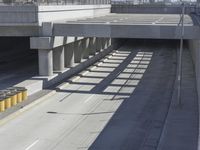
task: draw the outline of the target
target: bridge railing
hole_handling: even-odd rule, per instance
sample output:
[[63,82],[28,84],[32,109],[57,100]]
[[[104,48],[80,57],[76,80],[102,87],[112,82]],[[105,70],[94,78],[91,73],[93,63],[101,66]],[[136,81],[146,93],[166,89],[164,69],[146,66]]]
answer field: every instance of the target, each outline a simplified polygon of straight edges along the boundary
[[[145,5],[150,6],[171,6],[176,5],[174,6],[181,5],[181,2],[178,0],[176,2],[176,0],[172,2],[171,0],[158,0],[160,1],[156,0],[112,0],[111,3],[113,5],[142,5],[147,6]],[[192,5],[196,4],[196,2],[194,1],[188,1],[187,4]]]
[[106,4],[110,4],[111,2],[111,0],[0,0],[0,5],[93,5]]

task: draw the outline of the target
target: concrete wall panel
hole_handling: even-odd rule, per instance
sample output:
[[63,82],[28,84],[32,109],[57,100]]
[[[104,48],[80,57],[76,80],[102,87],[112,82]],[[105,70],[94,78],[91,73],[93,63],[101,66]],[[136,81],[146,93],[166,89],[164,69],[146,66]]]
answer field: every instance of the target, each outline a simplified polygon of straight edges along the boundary
[[39,15],[38,13],[39,19],[39,24],[41,24],[43,22],[54,21],[75,20],[80,19],[84,17],[91,17],[103,15],[110,13],[111,6],[109,5],[68,5],[66,6],[39,6]]
[[188,44],[189,46],[189,48],[191,52],[194,65],[195,69],[196,77],[196,82],[197,86],[198,96],[200,99],[200,58],[199,60],[200,56],[200,40],[189,40]]
[[[139,5],[112,5],[111,10],[112,13],[136,13],[147,14],[145,13],[150,14],[180,14],[181,12],[181,7],[179,6],[147,6],[143,5],[145,6]],[[190,13],[195,11],[195,7],[193,6],[189,6],[191,7],[186,7],[186,14],[190,14]]]

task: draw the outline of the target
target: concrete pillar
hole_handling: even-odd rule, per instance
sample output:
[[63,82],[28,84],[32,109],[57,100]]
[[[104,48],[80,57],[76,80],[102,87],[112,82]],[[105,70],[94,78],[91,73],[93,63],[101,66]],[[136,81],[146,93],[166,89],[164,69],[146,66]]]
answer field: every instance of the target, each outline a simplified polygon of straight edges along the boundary
[[74,43],[71,43],[64,46],[64,56],[65,58],[64,57],[65,63],[65,67],[72,67],[74,64]]
[[90,50],[89,54],[91,55],[95,55],[96,51],[96,37],[90,37],[89,40],[89,52]]
[[107,49],[109,46],[108,42],[108,38],[105,38],[105,48]]
[[101,51],[102,47],[100,46],[102,46],[101,42],[101,38],[96,38],[96,51],[99,52]]
[[111,46],[111,38],[107,38],[106,41],[106,46],[109,47]]
[[42,49],[38,50],[39,66],[39,75],[44,76],[52,76],[53,74],[53,61],[52,52],[53,54],[52,50],[45,50]]
[[74,62],[76,63],[80,63],[81,62],[82,54],[82,41],[80,40],[76,41],[74,43]]
[[83,44],[82,42],[83,46],[82,44],[83,48],[83,59],[88,59],[89,57],[89,38],[85,38],[84,40],[83,38]]
[[56,48],[53,50],[53,70],[56,71],[63,71],[64,69],[64,46],[60,46]]
[[107,39],[105,38],[102,39],[102,46],[103,44],[102,48],[104,49],[107,49],[107,47],[106,43]]

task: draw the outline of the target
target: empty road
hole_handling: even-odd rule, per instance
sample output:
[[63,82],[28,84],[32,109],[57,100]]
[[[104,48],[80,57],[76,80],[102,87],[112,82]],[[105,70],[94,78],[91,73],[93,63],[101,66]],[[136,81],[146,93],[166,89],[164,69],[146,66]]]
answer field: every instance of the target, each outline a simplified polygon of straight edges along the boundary
[[53,90],[57,91],[53,96],[46,98],[43,102],[18,116],[0,127],[0,149],[5,150],[102,150],[197,150],[198,136],[198,107],[194,73],[191,60],[191,56],[187,50],[184,51],[183,88],[182,86],[183,93],[182,97],[183,105],[181,109],[177,108],[175,100],[177,55],[177,43],[172,41],[129,41],[105,60],[89,69],[87,73],[84,74],[69,84],[67,80]]

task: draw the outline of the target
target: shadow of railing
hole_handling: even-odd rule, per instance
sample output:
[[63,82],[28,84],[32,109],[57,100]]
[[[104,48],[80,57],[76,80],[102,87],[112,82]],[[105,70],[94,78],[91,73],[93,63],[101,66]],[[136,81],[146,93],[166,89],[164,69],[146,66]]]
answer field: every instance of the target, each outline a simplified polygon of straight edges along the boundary
[[[84,131],[81,136],[89,136],[91,141],[87,143],[76,144],[77,149],[102,150],[115,150],[119,149],[128,150],[148,149],[152,148],[156,149],[158,145],[165,123],[165,119],[169,109],[174,86],[174,82],[176,75],[176,55],[177,41],[170,41],[170,43],[151,42],[138,43],[140,47],[128,46],[118,51],[115,55],[104,61],[100,65],[96,65],[96,68],[89,70],[89,73],[82,75],[80,79],[70,83],[70,85],[57,90],[59,92],[65,92],[69,95],[75,93],[80,96],[83,96],[83,100],[85,104],[84,95],[87,95],[89,99],[92,95],[96,95],[95,99],[90,99],[91,101],[86,105],[91,105],[93,100],[102,104],[97,106],[91,111],[82,113],[83,116],[92,117],[88,120],[96,122],[94,123],[87,122],[90,129],[85,132],[85,127],[80,131]],[[97,124],[102,127],[98,128],[96,126]],[[80,125],[79,129],[83,127]],[[94,109],[98,107],[95,111]]]
[[[140,81],[151,60],[151,58],[153,54],[152,52],[137,52],[131,51],[133,52],[119,52],[119,53],[115,55],[114,59],[110,58],[108,61],[97,67],[97,69],[90,71],[90,73],[99,74],[99,76],[95,76],[89,75],[91,74],[81,76],[81,80],[76,81],[69,83],[73,86],[74,85],[80,86],[81,85],[88,86],[90,90],[74,89],[70,89],[70,85],[68,88],[60,89],[56,90],[59,92],[81,93],[90,94],[100,94],[111,95],[120,96],[118,95],[130,96]],[[125,88],[127,91],[126,93],[124,90]],[[108,62],[111,61],[113,62]]]
[[[140,83],[147,69],[151,62],[153,56],[153,52],[151,51],[139,49],[131,51],[128,46],[127,48],[123,47],[123,50],[120,50],[112,57],[103,62],[101,65],[97,65],[95,69],[92,70],[87,74],[81,76],[80,80],[75,81],[70,83],[70,86],[65,87],[57,90],[57,92],[66,92],[70,94],[74,93],[88,95],[90,96],[95,95],[106,95],[101,99],[105,102],[114,101],[121,104],[114,110],[91,112],[83,114],[81,115],[92,116],[96,116],[96,117],[104,115],[111,115],[112,117],[106,121],[109,125],[114,123],[118,116],[115,116],[120,114],[120,116],[125,118],[129,118],[137,114],[129,114],[121,112],[124,109],[128,108],[130,113],[132,112],[131,108],[134,104],[133,98],[135,94],[135,90],[139,87],[140,89]],[[89,149],[97,149],[96,146],[100,144],[101,146],[106,143],[101,143],[101,139],[105,131],[110,134],[109,135],[110,142],[115,143],[112,140],[112,136],[120,137],[120,136],[117,132],[116,135],[112,135],[112,129],[108,131],[106,129],[108,128],[107,125],[103,128],[103,131],[99,131],[95,133],[98,137],[90,147],[84,148]],[[125,129],[121,129],[122,132]],[[82,147],[78,147],[81,149]],[[129,105],[129,107],[126,106]]]

